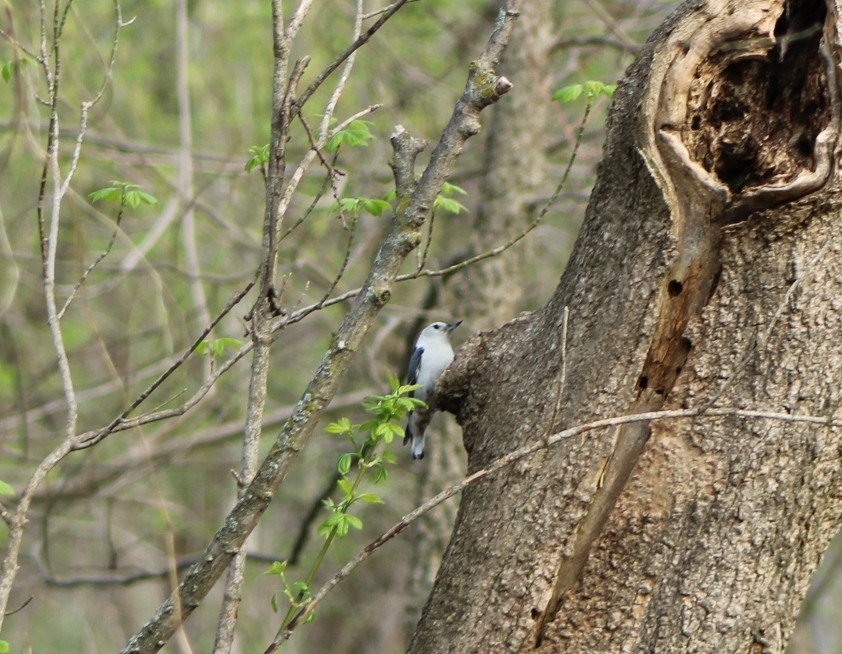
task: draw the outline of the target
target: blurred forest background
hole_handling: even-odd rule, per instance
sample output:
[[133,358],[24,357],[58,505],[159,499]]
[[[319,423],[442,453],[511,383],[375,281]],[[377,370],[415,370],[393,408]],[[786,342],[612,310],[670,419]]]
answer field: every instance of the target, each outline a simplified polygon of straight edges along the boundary
[[[77,169],[62,204],[55,277],[59,307],[116,233],[112,249],[87,277],[60,320],[78,397],[80,433],[110,423],[201,334],[204,328],[254,276],[261,257],[265,189],[259,166],[244,170],[253,152],[269,140],[272,81],[271,3],[267,0],[125,0],[113,74],[107,75],[115,21],[112,2],[73,3],[61,37],[60,162],[65,175],[79,130],[80,105],[105,85],[102,99],[92,107]],[[184,414],[114,434],[101,444],[65,458],[36,493],[9,608],[2,635],[14,652],[111,652],[119,650],[171,590],[176,572],[201,552],[235,501],[249,376],[248,356],[231,366]],[[481,51],[500,6],[490,0],[425,0],[409,3],[360,50],[334,115],[339,124],[360,113],[372,137],[336,150],[332,186],[318,160],[306,172],[287,212],[278,265],[284,288],[280,303],[288,312],[359,287],[392,217],[377,203],[336,208],[339,199],[385,199],[393,186],[389,137],[397,124],[434,144],[463,88],[470,61]],[[470,142],[451,181],[456,186],[436,212],[430,237],[406,263],[407,274],[423,264],[433,271],[509,241],[529,226],[549,199],[570,161],[587,98],[561,103],[550,99],[557,88],[590,80],[615,83],[642,43],[675,5],[661,0],[546,2],[538,18],[521,21],[503,67],[515,88],[482,116],[483,132]],[[41,37],[39,2],[8,0],[2,6],[0,105],[0,479],[18,491],[65,430],[66,408],[46,314],[36,211],[48,132],[44,71],[19,46],[37,54]],[[444,275],[423,276],[399,284],[327,417],[363,421],[362,398],[388,389],[388,374],[402,375],[410,345],[420,326],[433,320],[464,319],[453,340],[500,324],[544,302],[557,283],[577,232],[598,162],[608,99],[596,97],[570,174],[557,202],[529,235],[497,258]],[[290,652],[382,653],[402,651],[421,609],[455,510],[455,499],[385,547],[337,589],[285,648]],[[323,432],[310,443],[251,539],[234,651],[263,652],[281,623],[269,604],[280,580],[264,573],[271,562],[288,558],[307,514],[331,480],[346,443]],[[450,417],[437,417],[431,430],[428,459],[413,463],[397,439],[392,445],[398,461],[378,491],[386,502],[359,510],[365,527],[338,541],[316,579],[316,587],[372,539],[464,471],[459,430]],[[285,328],[272,350],[264,433],[265,450],[300,397],[346,308],[338,301]],[[183,407],[248,338],[243,317],[255,301],[249,295],[212,330],[217,346],[192,355],[141,407],[143,411]],[[842,654],[842,550],[838,537],[810,595],[790,654]],[[293,58],[311,57],[303,87],[353,40],[354,2],[316,2],[296,41]],[[223,582],[164,651],[212,652]],[[136,185],[158,201],[126,208],[117,226],[117,204],[89,197],[115,180]],[[299,121],[287,145],[291,169],[308,154],[311,139]],[[306,106],[302,115],[315,132],[333,87],[328,83]],[[314,532],[288,577],[300,578],[321,544]],[[364,11],[374,13],[387,4],[366,2]]]

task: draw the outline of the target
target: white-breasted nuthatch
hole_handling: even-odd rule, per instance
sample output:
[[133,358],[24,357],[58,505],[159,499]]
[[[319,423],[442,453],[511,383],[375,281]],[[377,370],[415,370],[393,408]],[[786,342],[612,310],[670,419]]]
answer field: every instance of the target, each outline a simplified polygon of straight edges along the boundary
[[420,459],[424,457],[425,432],[436,408],[428,402],[435,389],[439,377],[454,359],[454,353],[449,339],[452,331],[461,324],[461,320],[453,323],[434,322],[423,329],[418,337],[410,360],[407,381],[409,385],[421,385],[409,395],[429,403],[427,409],[415,409],[409,415],[403,443],[405,445],[411,440],[411,453],[413,459]]

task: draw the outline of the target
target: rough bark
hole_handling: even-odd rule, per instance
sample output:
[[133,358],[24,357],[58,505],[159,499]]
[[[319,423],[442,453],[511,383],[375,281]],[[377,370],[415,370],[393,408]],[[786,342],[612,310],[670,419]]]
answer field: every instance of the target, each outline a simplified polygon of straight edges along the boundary
[[[839,116],[837,8],[814,0],[695,1],[684,5],[656,32],[618,90],[610,117],[604,157],[579,240],[555,295],[543,309],[468,341],[438,388],[461,423],[471,471],[517,447],[594,418],[645,411],[715,404],[839,418],[842,351],[837,319],[842,250],[834,238],[840,210],[837,135]],[[811,575],[842,519],[839,427],[769,420],[701,417],[691,420],[634,424],[587,434],[530,457],[465,492],[451,542],[411,646],[411,652],[783,652]],[[566,343],[562,339],[565,308],[569,314]]]

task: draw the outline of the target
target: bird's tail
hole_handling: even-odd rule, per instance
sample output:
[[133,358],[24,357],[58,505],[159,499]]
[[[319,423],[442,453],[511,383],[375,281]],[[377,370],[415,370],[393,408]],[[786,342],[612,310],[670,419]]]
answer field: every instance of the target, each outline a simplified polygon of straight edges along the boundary
[[411,441],[411,454],[413,459],[421,459],[424,457],[425,437],[425,433],[432,416],[432,411],[416,410],[409,414],[408,420],[403,441],[404,445]]

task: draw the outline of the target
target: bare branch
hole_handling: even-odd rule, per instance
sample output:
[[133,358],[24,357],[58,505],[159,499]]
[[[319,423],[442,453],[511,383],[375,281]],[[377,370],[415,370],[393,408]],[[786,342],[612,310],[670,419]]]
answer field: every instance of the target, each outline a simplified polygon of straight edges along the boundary
[[85,282],[90,274],[108,255],[111,251],[115,243],[120,230],[120,224],[125,209],[122,205],[118,211],[115,221],[115,227],[108,243],[105,248],[84,271],[67,298],[58,313],[58,319],[61,320],[67,310],[81,287]]

